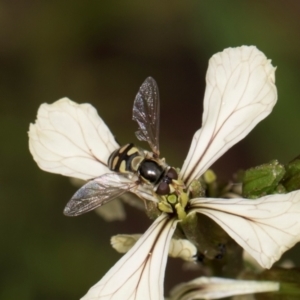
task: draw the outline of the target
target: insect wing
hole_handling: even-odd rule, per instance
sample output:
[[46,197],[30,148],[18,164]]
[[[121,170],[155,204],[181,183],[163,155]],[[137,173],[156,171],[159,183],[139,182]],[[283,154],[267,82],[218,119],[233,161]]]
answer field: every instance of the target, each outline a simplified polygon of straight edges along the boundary
[[137,183],[126,177],[122,175],[115,173],[109,173],[101,176],[87,183],[77,191],[71,199],[67,204],[64,210],[64,214],[68,216],[75,216],[80,215],[101,206],[126,192],[133,188],[137,186]]
[[139,126],[139,129],[136,133],[137,138],[141,141],[147,141],[149,144],[153,153],[159,156],[159,118],[160,112],[159,93],[157,85],[155,81],[152,77],[148,77],[143,83],[140,88],[136,96],[133,107],[133,120],[137,122]]

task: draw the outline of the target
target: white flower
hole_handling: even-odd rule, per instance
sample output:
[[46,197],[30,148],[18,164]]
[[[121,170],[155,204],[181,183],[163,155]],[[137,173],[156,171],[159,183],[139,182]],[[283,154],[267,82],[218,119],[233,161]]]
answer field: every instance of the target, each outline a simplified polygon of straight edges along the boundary
[[[202,127],[194,135],[190,149],[179,176],[187,187],[198,178],[223,154],[231,147],[246,136],[256,125],[270,113],[277,100],[277,91],[275,85],[275,69],[265,55],[255,47],[242,46],[238,48],[228,48],[210,58],[206,79],[207,86],[204,99],[204,109]],[[122,189],[130,180],[125,177],[121,179],[116,173],[105,174],[109,171],[106,165],[108,157],[118,146],[106,126],[90,105],[86,104],[78,105],[65,98],[51,105],[42,104],[35,125],[31,125],[29,133],[31,152],[39,166],[46,171],[87,179],[102,175],[102,181],[92,180],[87,187],[102,192],[110,185]],[[213,219],[264,268],[270,268],[275,261],[279,259],[283,252],[290,248],[300,240],[300,190],[289,194],[267,196],[256,200],[199,198],[189,200],[187,214],[202,213]],[[91,288],[83,299],[149,299],[156,300],[163,299],[163,281],[166,261],[171,238],[178,220],[174,215],[162,214],[138,241],[95,286]],[[158,201],[151,195],[151,191],[133,185],[132,190],[138,195],[149,200]],[[140,137],[144,131],[139,131]]]
[[209,278],[207,277],[200,277],[189,282],[180,284],[171,290],[169,300],[182,300],[205,299],[219,299],[236,295],[252,294],[256,293],[269,292],[279,291],[280,285],[278,282],[266,281],[259,281],[239,280],[229,279],[214,277]]

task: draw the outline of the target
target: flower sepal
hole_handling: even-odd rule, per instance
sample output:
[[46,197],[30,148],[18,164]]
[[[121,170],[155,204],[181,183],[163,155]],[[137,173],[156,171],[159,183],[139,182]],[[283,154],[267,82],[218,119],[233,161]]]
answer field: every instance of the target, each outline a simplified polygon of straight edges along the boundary
[[285,166],[286,170],[286,172],[282,181],[282,183],[288,192],[289,192],[300,189],[300,156],[297,157]]
[[246,170],[242,176],[243,198],[254,199],[270,194],[279,193],[285,193],[285,189],[281,183],[280,183],[283,178],[285,174],[285,166],[279,163],[277,159],[270,162],[247,170]]

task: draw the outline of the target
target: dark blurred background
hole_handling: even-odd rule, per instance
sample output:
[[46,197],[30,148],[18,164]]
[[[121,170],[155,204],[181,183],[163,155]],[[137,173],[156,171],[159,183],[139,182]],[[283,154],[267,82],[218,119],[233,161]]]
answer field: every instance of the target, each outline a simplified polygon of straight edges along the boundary
[[[107,223],[93,212],[77,218],[66,218],[62,213],[64,206],[76,189],[67,178],[41,171],[34,162],[28,150],[27,130],[30,122],[34,122],[39,105],[44,102],[51,103],[65,95],[80,103],[87,102],[92,103],[121,143],[136,142],[134,132],[138,126],[131,120],[132,103],[139,87],[147,76],[152,75],[159,84],[161,100],[161,125],[160,136],[161,152],[169,164],[180,167],[187,153],[193,133],[201,126],[202,102],[205,86],[205,75],[209,57],[225,48],[243,45],[255,45],[267,55],[278,68],[276,73],[279,101],[270,117],[257,126],[247,138],[229,151],[215,166],[215,170],[222,179],[230,179],[233,172],[241,168],[247,168],[276,158],[285,163],[300,154],[299,120],[300,104],[299,98],[300,86],[300,2],[290,0],[286,1],[154,1],[54,1],[13,0],[0,2],[0,136],[1,142],[0,191],[1,206],[0,225],[2,243],[0,248],[1,272],[0,299],[48,300],[55,299],[77,299],[99,280],[120,256],[110,248],[109,241],[111,234],[144,232],[150,223],[143,213],[127,207],[128,217],[125,222]],[[172,274],[177,272],[167,272],[166,290],[180,280],[195,277],[198,273],[182,274],[181,263],[176,262],[179,275],[175,278]],[[285,257],[298,256],[296,247]],[[175,260],[169,260],[170,264],[175,264]]]

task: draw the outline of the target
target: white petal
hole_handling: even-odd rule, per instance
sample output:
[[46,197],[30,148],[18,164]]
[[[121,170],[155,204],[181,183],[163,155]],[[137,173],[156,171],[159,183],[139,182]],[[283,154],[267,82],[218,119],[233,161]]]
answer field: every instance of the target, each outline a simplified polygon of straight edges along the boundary
[[224,199],[202,198],[193,199],[190,203],[192,211],[196,211],[204,214],[211,218],[217,223],[264,268],[270,268],[274,262],[280,259],[281,255],[300,241],[300,190],[286,194],[269,195],[256,200],[240,199]]
[[239,280],[229,279],[214,277],[200,277],[189,282],[181,284],[177,286],[171,291],[169,300],[183,300],[206,299],[219,299],[236,295],[240,295],[257,293],[266,292],[278,291],[281,285],[277,282],[267,281],[259,281]]
[[30,151],[40,168],[46,171],[87,180],[101,175],[108,172],[107,163],[110,154],[119,147],[109,129],[100,117],[99,117],[95,108],[89,104],[78,104],[65,97],[51,104],[43,104],[40,106],[35,124],[30,124],[29,135],[29,145]]
[[199,177],[222,155],[231,147],[246,136],[254,127],[270,113],[277,100],[277,90],[274,84],[275,80],[275,69],[267,59],[263,53],[253,46],[243,46],[238,48],[229,48],[220,53],[215,54],[210,60],[206,78],[207,83],[204,100],[204,110],[202,122],[202,128],[195,133],[189,152],[180,173],[180,177],[188,184],[193,180]]
[[137,242],[108,272],[98,283],[94,285],[81,300],[95,300],[99,299],[103,300],[107,299],[114,300],[127,300],[131,299],[140,300],[163,300],[163,283],[169,245],[172,236],[176,228],[177,219],[169,219],[168,215],[164,214],[157,218],[154,222],[141,238]]

